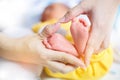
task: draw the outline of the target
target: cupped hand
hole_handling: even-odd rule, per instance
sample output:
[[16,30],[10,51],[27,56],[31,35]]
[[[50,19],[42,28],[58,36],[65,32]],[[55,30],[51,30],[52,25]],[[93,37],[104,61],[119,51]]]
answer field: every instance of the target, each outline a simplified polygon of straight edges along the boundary
[[[85,66],[82,60],[81,60],[70,54],[63,52],[56,51],[48,49],[46,49],[42,43],[41,43],[43,51],[43,53],[46,57],[48,61],[46,62],[48,63],[44,65],[54,71],[61,71],[59,72],[65,73],[73,70],[78,67],[85,68]],[[48,37],[49,37],[55,33],[59,28],[59,26],[55,26],[60,24],[58,23],[54,24],[56,25],[49,25],[45,27],[41,33],[39,33],[40,39],[41,37],[42,41]]]
[[[48,49],[44,46],[42,42],[44,38],[45,39],[48,35],[48,34],[44,29],[43,32],[39,34],[34,34],[29,36],[21,37],[23,38],[18,38],[13,41],[12,39],[9,43],[14,43],[14,47],[13,45],[11,52],[3,54],[2,57],[3,57],[10,60],[21,62],[35,64],[50,68],[51,70],[59,72],[66,73],[73,70],[78,67],[84,68],[85,67],[83,62],[79,59],[72,55],[62,52],[52,50]],[[47,28],[48,30],[50,29],[48,28]]]
[[102,50],[108,47],[109,45],[111,31],[115,17],[115,14],[117,10],[117,8],[120,2],[119,0],[113,1],[115,0],[82,0],[78,5],[68,11],[63,18],[62,18],[57,22],[67,22],[80,15],[81,14],[86,14],[89,18],[91,22],[91,26],[89,38],[87,43],[86,48],[84,52],[85,56],[85,64],[88,65],[89,65],[91,56],[94,53],[98,53]]

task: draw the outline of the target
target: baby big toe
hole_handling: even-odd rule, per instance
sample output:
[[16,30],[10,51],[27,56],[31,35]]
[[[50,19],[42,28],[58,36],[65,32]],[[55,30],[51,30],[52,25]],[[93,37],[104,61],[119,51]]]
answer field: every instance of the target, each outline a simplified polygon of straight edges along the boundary
[[85,19],[81,18],[79,20],[80,25],[81,24],[83,25],[80,27],[84,27],[84,28],[89,30],[90,26],[90,25]]

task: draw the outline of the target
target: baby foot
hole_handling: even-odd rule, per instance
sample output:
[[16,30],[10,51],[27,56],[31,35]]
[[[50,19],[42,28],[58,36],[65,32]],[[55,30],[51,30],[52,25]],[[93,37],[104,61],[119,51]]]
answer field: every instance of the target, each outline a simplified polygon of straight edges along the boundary
[[[63,51],[64,52],[69,53],[75,56],[78,56],[77,52],[73,45],[68,41],[61,35],[61,34],[55,33],[45,39],[43,41],[44,44],[47,48],[59,51]],[[48,32],[47,34],[49,34]],[[51,32],[50,31],[50,33],[51,33]]]
[[88,23],[83,19],[79,19],[78,21],[78,19],[74,19],[72,22],[71,27],[70,28],[71,32],[74,42],[76,48],[79,54],[84,53],[84,48],[85,50],[86,45],[89,35],[89,27],[90,27]]
[[[51,49],[52,48],[50,44],[48,42],[48,38],[51,38],[52,35],[55,34],[60,27],[60,23],[57,23],[53,25],[49,25],[45,26],[41,33],[43,36],[47,36],[43,38],[43,43],[47,48]],[[47,37],[47,38],[46,39],[46,37]]]
[[59,51],[63,51],[64,52],[69,53],[75,56],[78,56],[78,54],[76,50],[72,44],[64,38],[61,34],[56,33],[51,36],[53,37],[48,38],[48,42],[51,46],[51,49]]

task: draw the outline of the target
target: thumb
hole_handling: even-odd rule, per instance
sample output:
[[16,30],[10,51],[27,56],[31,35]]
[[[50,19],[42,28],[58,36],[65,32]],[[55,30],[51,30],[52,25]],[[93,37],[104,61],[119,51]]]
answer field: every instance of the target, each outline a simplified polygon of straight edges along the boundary
[[79,16],[81,14],[87,13],[90,9],[91,8],[91,4],[90,0],[84,0],[82,1],[77,5],[68,11],[58,22],[68,22],[75,17]]
[[49,25],[45,26],[42,31],[38,33],[42,39],[49,37],[53,34],[59,29],[60,25],[60,23],[55,23],[57,24]]
[[90,63],[90,60],[92,55],[94,51],[94,49],[93,48],[88,46],[87,48],[86,46],[85,55],[85,63],[87,67]]

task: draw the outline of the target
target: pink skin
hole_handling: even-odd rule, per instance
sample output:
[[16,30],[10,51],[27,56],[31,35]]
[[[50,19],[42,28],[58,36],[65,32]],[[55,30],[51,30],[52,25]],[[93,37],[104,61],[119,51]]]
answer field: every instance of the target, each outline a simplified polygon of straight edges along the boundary
[[84,53],[84,48],[85,50],[86,45],[89,35],[89,26],[90,28],[89,24],[83,19],[81,17],[78,21],[78,19],[74,19],[72,22],[72,24],[70,28],[71,32],[74,42],[74,44],[79,54]]
[[55,33],[58,29],[59,26],[60,28],[60,24],[56,24],[50,27],[52,27],[51,29],[49,26],[50,29],[47,28],[47,30],[45,26],[45,28],[47,32],[48,35],[49,33],[48,38],[44,39],[43,42],[44,44],[47,48],[59,51],[61,51],[69,53],[75,56],[78,56],[78,52],[80,54],[81,52],[82,54],[85,48],[86,44],[86,43],[88,39],[88,35],[89,31],[87,24],[85,21],[86,20],[80,19],[79,20],[79,21],[75,19],[75,20],[72,21],[71,29],[70,27],[71,32],[74,42],[75,47],[60,34],[56,33]]
[[69,53],[75,56],[78,56],[78,54],[74,46],[61,35],[61,34],[56,33],[51,36],[52,37],[46,38],[48,39],[44,41],[44,45],[45,44],[47,48],[59,51],[63,51],[64,52]]
[[59,29],[60,25],[59,23],[56,24],[47,26],[44,28],[44,32],[47,33],[48,37],[43,40],[44,45],[48,48],[51,49],[58,51],[62,51],[68,53],[69,53],[75,56],[78,56],[78,54],[74,46],[68,41],[60,34],[58,33],[54,33]]

